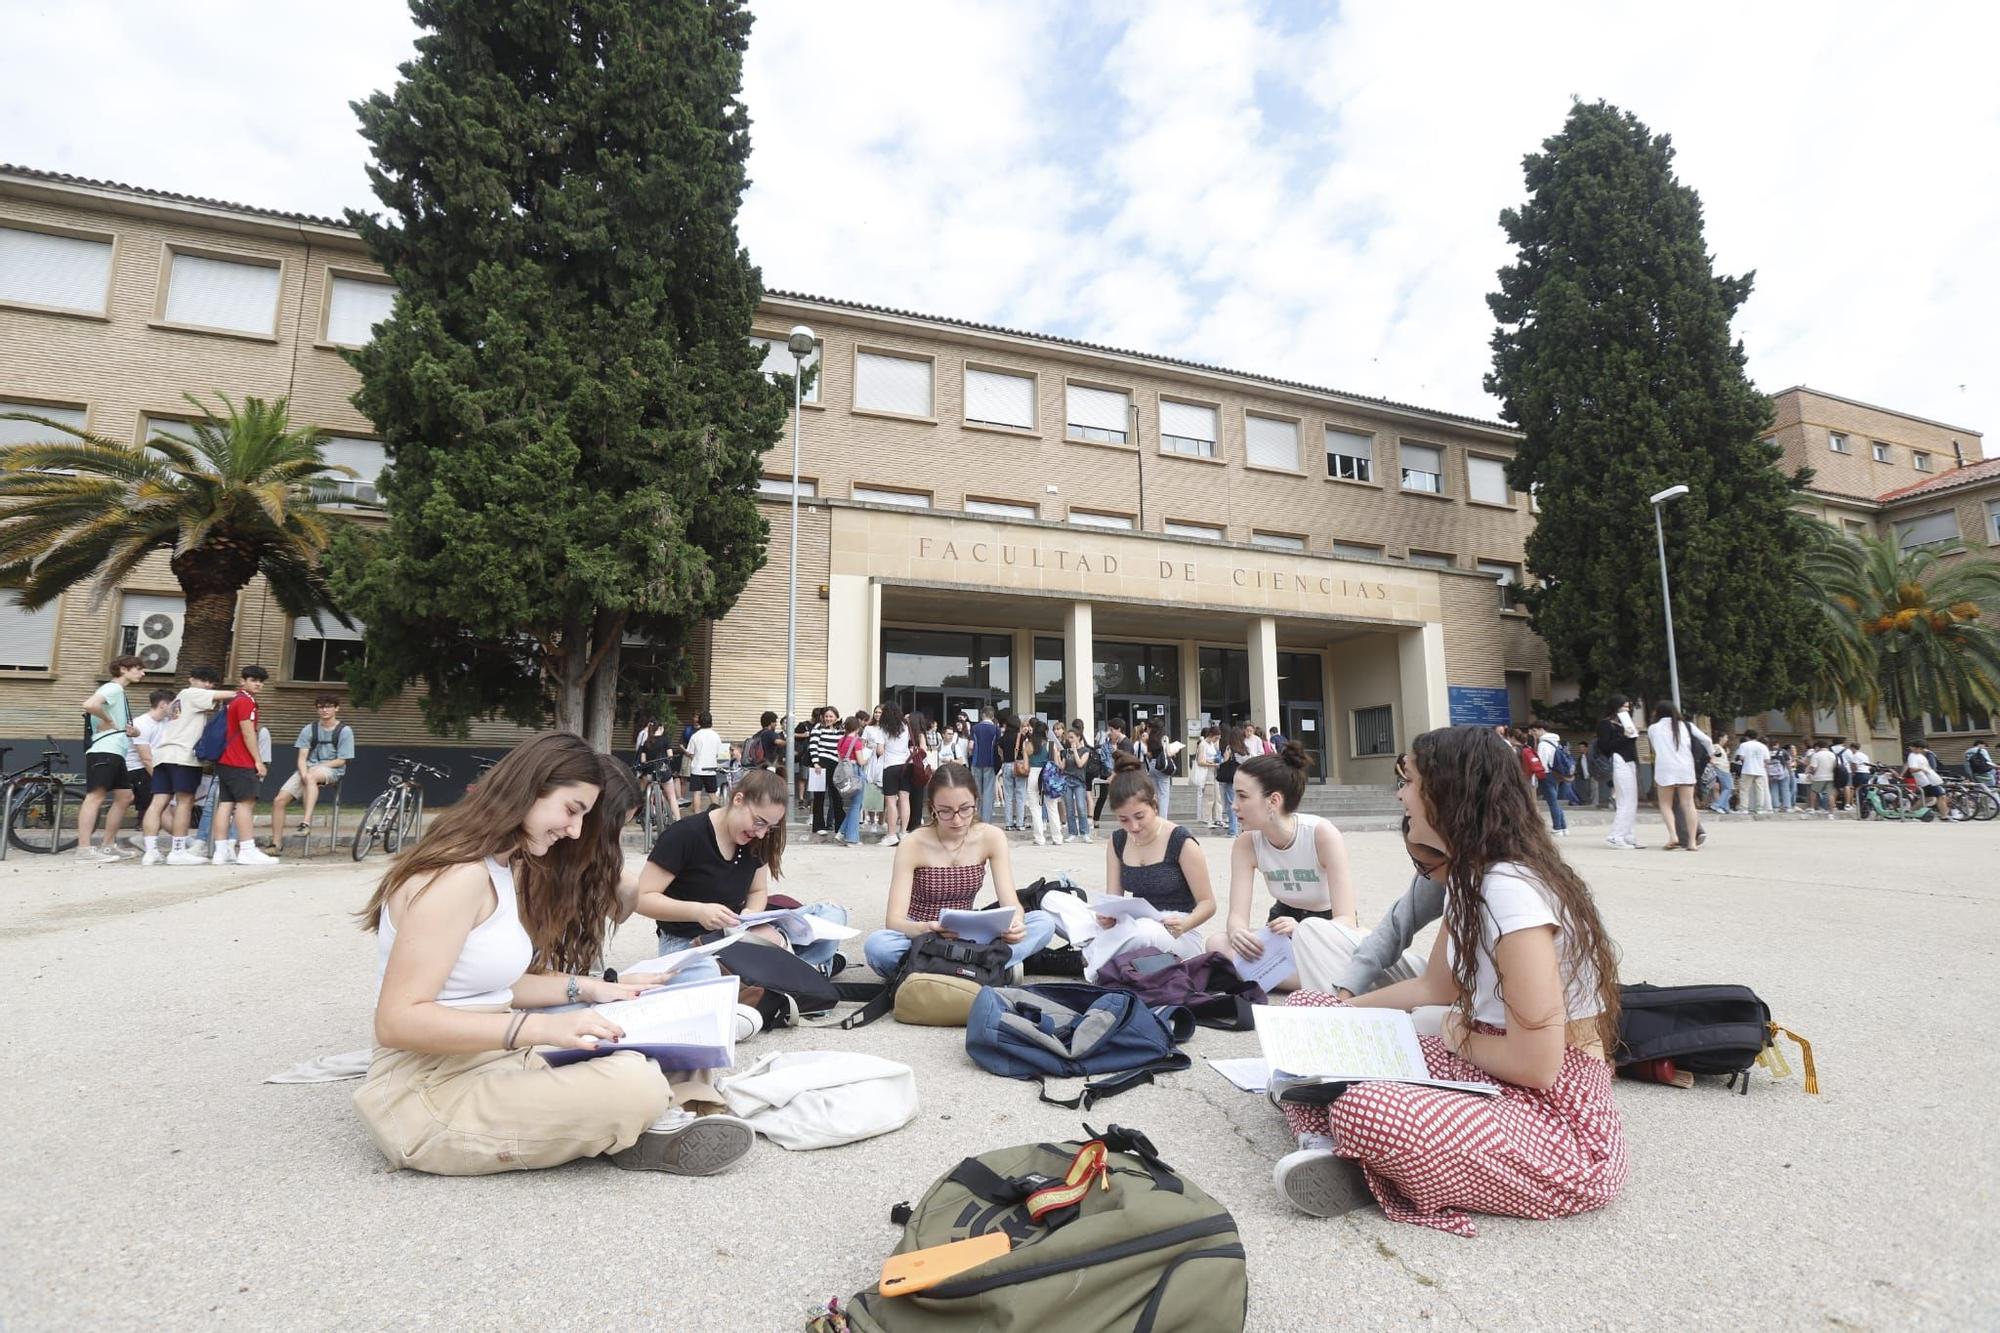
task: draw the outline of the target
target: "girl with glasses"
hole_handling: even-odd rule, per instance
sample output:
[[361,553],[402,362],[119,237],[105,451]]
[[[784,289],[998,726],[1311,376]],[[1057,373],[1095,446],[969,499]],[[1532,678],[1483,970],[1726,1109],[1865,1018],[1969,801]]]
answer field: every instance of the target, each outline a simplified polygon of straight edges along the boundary
[[932,822],[905,834],[897,850],[883,929],[871,933],[863,944],[867,965],[884,978],[894,975],[915,938],[934,933],[948,939],[956,937],[939,924],[943,911],[972,909],[990,873],[999,905],[1015,909],[1014,923],[1001,936],[1017,969],[1025,958],[1047,946],[1057,926],[1053,917],[1039,910],[1023,914],[1013,880],[1009,847],[1003,830],[978,820],[977,788],[969,768],[950,762],[939,767],[926,790]]

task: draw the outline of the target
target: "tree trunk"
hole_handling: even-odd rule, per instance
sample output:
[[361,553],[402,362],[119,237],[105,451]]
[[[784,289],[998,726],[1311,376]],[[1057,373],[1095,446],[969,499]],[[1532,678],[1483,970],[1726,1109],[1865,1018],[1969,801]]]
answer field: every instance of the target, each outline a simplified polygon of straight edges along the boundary
[[235,591],[189,589],[184,584],[185,616],[177,661],[178,672],[184,675],[190,667],[200,666],[211,667],[218,671],[223,681],[234,680],[232,666],[228,659],[232,644],[237,597]]
[[580,616],[573,615],[566,620],[562,633],[563,654],[550,667],[554,685],[555,715],[554,724],[557,729],[583,736],[585,729],[585,686],[590,655],[585,622]]
[[584,738],[600,753],[610,753],[617,703],[622,634],[616,630],[587,685]]

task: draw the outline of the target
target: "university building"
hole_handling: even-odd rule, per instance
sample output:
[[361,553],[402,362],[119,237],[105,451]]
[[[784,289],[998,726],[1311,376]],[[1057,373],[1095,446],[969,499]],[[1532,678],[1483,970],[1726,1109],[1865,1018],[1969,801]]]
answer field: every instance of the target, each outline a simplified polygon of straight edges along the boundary
[[[1503,476],[1518,435],[1492,421],[1072,340],[809,296],[771,293],[754,323],[772,371],[791,370],[786,333],[798,323],[815,330],[814,379],[800,416],[798,680],[801,712],[827,701],[847,711],[882,699],[940,716],[988,705],[1069,718],[1161,719],[1183,737],[1205,720],[1257,720],[1305,743],[1330,782],[1386,785],[1394,755],[1416,732],[1451,721],[1525,720],[1534,698],[1561,697],[1524,614],[1507,607],[1504,585],[1519,581],[1534,504]],[[0,169],[0,411],[29,411],[134,443],[186,425],[186,394],[290,398],[294,420],[328,432],[327,455],[361,473],[347,488],[358,521],[368,522],[385,451],[350,401],[359,384],[339,349],[365,341],[394,296],[353,232],[337,221],[7,167]],[[179,681],[180,590],[160,556],[113,589],[79,588],[32,615],[0,592],[0,737],[17,763],[48,734],[74,742],[81,701],[117,652],[139,652],[160,684]],[[791,488],[788,439],[765,458],[769,557],[733,609],[696,641],[694,682],[674,701],[682,717],[707,706],[726,736],[748,735],[763,709],[782,709]],[[274,674],[262,705],[280,753],[361,642],[357,634],[283,616],[259,580],[239,599],[231,664],[262,663]],[[1789,450],[1832,422],[1862,448],[1874,439],[1932,454],[1939,484],[1957,460],[1929,422],[1859,423],[1860,405],[1798,389],[1780,397],[1779,435]],[[507,723],[479,723],[468,742],[439,743],[409,696],[375,712],[349,709],[367,772],[389,752],[496,751],[522,734]],[[1939,512],[1933,499],[1890,498],[1887,470],[1849,484],[1817,461],[1828,521],[1889,525]],[[38,427],[0,421],[0,443],[39,438]],[[1967,460],[1979,458],[1977,434],[1957,431]],[[631,645],[633,670],[646,670],[646,645]]]

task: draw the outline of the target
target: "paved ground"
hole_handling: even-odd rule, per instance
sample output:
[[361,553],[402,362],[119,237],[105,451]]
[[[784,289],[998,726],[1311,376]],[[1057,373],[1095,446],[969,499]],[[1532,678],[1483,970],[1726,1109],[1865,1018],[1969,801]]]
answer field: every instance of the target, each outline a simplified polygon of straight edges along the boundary
[[[0,1195],[0,1318],[8,1328],[323,1327],[798,1329],[810,1304],[869,1284],[896,1235],[886,1214],[970,1151],[1075,1133],[1078,1119],[969,1064],[954,1032],[896,1027],[766,1034],[750,1048],[854,1045],[908,1061],[918,1069],[924,1110],[907,1130],[856,1146],[795,1156],[765,1143],[734,1173],[695,1182],[582,1163],[550,1172],[460,1181],[386,1172],[350,1109],[351,1086],[263,1086],[262,1077],[303,1057],[360,1045],[367,1034],[373,942],[350,925],[370,872],[345,861],[278,870],[78,868],[18,856],[0,865],[0,966],[10,978],[0,1096],[13,1177]],[[1201,1066],[1108,1105],[1112,1119],[1147,1130],[1166,1157],[1235,1211],[1250,1251],[1254,1329],[1329,1327],[1992,1327],[2000,1313],[1994,1042],[1984,1030],[1996,975],[1997,894],[1990,876],[2000,828],[1730,822],[1698,858],[1652,850],[1618,853],[1582,832],[1565,849],[1597,890],[1632,980],[1751,982],[1817,1048],[1823,1096],[1758,1074],[1750,1095],[1620,1084],[1635,1169],[1624,1196],[1601,1214],[1550,1224],[1487,1219],[1476,1241],[1388,1223],[1376,1211],[1329,1223],[1290,1214],[1270,1192],[1269,1165],[1288,1145],[1278,1113]],[[864,924],[880,914],[890,853],[805,846],[792,852],[792,892],[846,899]],[[1408,876],[1394,835],[1362,832],[1349,840],[1367,915],[1386,907]],[[1101,846],[1019,850],[1020,878],[1070,867],[1101,883]],[[1252,1054],[1253,1036],[1201,1032],[1196,1055]],[[647,932],[628,926],[613,958],[642,953]]]

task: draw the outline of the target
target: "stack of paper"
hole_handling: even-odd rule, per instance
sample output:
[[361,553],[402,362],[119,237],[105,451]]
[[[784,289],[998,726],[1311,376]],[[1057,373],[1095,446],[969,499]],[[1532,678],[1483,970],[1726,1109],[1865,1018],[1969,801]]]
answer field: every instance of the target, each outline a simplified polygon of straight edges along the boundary
[[620,978],[636,984],[659,984],[672,977],[689,962],[720,950],[735,942],[734,936],[726,936],[720,939],[655,957],[641,959],[618,970]]
[[1165,916],[1146,899],[1130,895],[1100,895],[1091,899],[1087,906],[1094,915],[1122,922],[1128,920],[1164,920]]
[[1012,907],[998,906],[980,910],[946,910],[940,915],[938,924],[964,941],[977,944],[986,944],[994,942],[1013,925],[1016,909]]
[[541,1051],[549,1065],[562,1065],[626,1050],[635,1050],[657,1061],[663,1069],[679,1071],[724,1068],[733,1065],[739,980],[732,976],[647,992],[631,1000],[609,1002],[593,1006],[596,1012],[620,1027],[624,1034],[622,1041],[585,1048]]
[[1256,985],[1269,994],[1277,992],[1277,987],[1296,973],[1292,940],[1288,935],[1282,935],[1265,926],[1259,929],[1257,938],[1262,951],[1256,958],[1238,957],[1235,961],[1236,972],[1243,981]]
[[761,925],[768,925],[781,932],[795,950],[819,940],[844,940],[854,938],[860,932],[800,909],[775,909],[740,915],[738,931]]
[[1260,1006],[1253,1010],[1257,1034],[1274,1082],[1350,1083],[1372,1081],[1393,1081],[1488,1094],[1500,1091],[1495,1083],[1443,1080],[1431,1077],[1410,1015],[1405,1011],[1373,1008],[1296,1006]]

